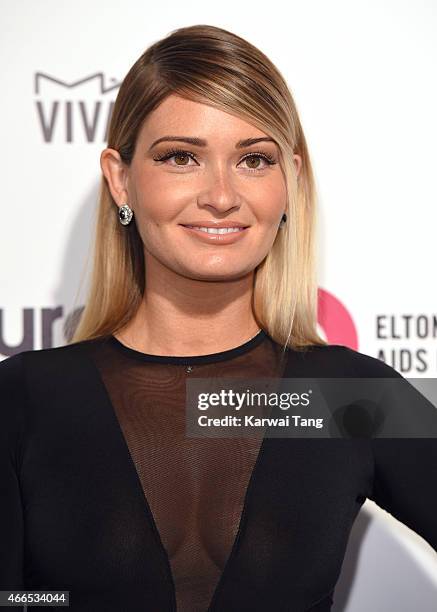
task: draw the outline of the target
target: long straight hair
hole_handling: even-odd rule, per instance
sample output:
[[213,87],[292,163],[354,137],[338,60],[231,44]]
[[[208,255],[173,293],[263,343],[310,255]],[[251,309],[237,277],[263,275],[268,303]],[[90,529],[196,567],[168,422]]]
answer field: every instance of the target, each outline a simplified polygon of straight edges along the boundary
[[[207,104],[243,119],[275,139],[280,151],[280,161],[287,188],[287,222],[278,232],[270,251],[254,271],[252,307],[257,324],[285,349],[303,350],[310,345],[327,345],[317,332],[317,296],[315,237],[316,211],[316,188],[307,145],[292,95],[282,75],[272,62],[257,48],[234,33],[214,26],[201,24],[177,29],[148,47],[130,69],[120,87],[111,115],[107,146],[118,151],[123,162],[129,166],[134,155],[137,137],[145,119],[168,95],[175,94],[193,101]],[[145,289],[145,266],[143,245],[135,222],[123,227],[118,220],[117,207],[102,173],[95,231],[93,266],[87,299],[70,343],[99,337],[115,333],[129,322],[139,308]],[[296,153],[302,158],[302,164],[298,178],[293,157]]]

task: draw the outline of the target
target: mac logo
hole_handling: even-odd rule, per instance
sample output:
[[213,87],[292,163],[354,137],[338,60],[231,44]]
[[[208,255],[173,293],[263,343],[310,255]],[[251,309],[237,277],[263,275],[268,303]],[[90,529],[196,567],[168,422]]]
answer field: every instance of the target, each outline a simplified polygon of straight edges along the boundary
[[105,82],[104,74],[100,72],[78,80],[70,82],[56,78],[41,72],[36,72],[34,79],[34,92],[37,97],[36,102],[37,116],[44,142],[48,143],[59,142],[106,142],[109,123],[114,103],[112,93],[120,86],[120,82],[112,78],[109,83]]

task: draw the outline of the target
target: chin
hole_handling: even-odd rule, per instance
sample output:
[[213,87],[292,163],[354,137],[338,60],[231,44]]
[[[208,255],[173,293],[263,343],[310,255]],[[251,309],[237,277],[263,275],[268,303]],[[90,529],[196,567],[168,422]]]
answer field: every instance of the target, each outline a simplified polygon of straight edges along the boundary
[[250,274],[254,270],[237,270],[234,268],[226,269],[223,267],[218,267],[215,269],[205,269],[203,270],[198,268],[194,269],[187,269],[183,275],[194,280],[205,281],[230,281],[239,279]]

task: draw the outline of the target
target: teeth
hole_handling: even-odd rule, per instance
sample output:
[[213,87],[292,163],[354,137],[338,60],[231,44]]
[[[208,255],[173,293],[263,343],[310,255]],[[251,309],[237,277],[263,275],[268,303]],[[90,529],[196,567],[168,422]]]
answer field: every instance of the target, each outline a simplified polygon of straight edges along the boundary
[[224,234],[229,233],[238,232],[243,230],[243,228],[236,227],[230,228],[220,228],[200,227],[187,225],[186,227],[197,229],[204,232],[214,234]]

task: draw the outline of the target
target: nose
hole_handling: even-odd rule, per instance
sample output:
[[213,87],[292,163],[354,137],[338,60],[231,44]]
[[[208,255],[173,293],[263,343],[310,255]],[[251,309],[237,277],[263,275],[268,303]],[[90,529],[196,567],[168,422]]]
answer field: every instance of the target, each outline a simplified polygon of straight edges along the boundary
[[213,209],[217,212],[224,213],[234,209],[238,210],[241,205],[241,198],[234,182],[234,178],[231,170],[226,167],[226,164],[217,163],[209,168],[205,172],[203,185],[198,196],[198,205],[201,207],[207,207]]

